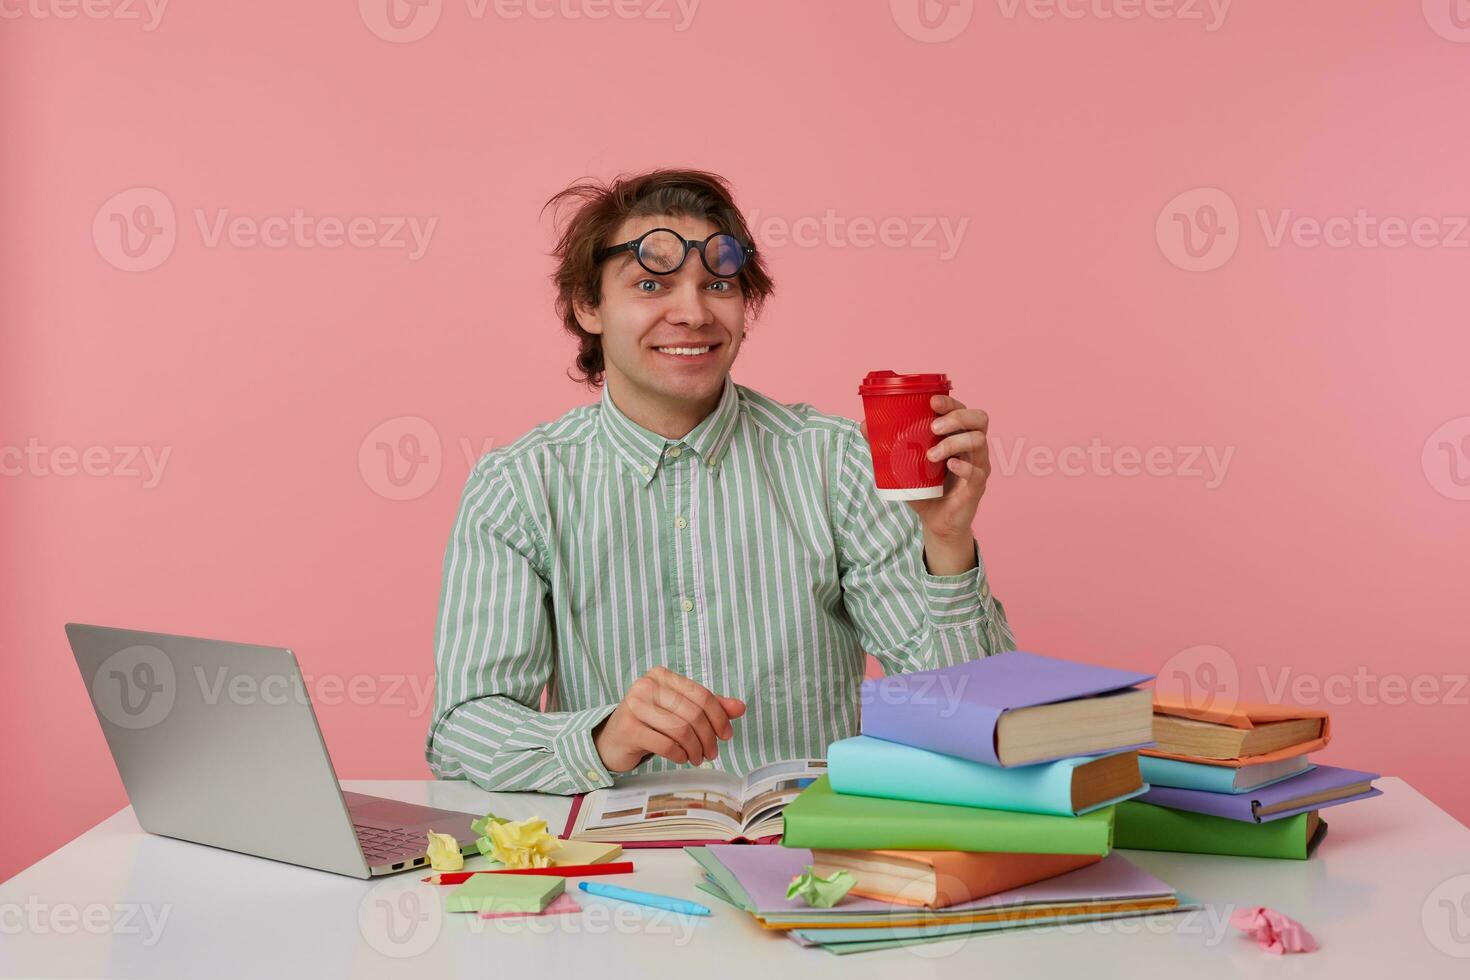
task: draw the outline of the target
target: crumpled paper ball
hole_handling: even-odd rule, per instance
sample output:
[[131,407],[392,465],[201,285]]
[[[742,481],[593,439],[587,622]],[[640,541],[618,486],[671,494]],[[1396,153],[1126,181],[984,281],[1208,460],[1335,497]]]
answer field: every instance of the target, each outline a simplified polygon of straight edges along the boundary
[[511,821],[489,814],[472,823],[472,829],[481,834],[476,843],[480,853],[500,862],[510,869],[543,868],[550,866],[550,855],[560,848],[562,842],[550,834],[544,818],[529,818],[518,821]]
[[435,871],[450,872],[462,870],[464,865],[463,857],[458,842],[453,835],[436,833],[431,830],[427,833],[428,841],[427,851],[431,869]]
[[1231,925],[1247,933],[1266,952],[1276,955],[1286,953],[1313,952],[1319,948],[1317,942],[1300,923],[1274,910],[1264,907],[1252,907],[1234,911],[1229,920]]
[[794,878],[788,888],[786,895],[788,899],[802,898],[810,907],[829,908],[837,904],[855,884],[855,877],[847,870],[840,870],[825,878],[816,874],[812,865],[806,865],[806,872]]

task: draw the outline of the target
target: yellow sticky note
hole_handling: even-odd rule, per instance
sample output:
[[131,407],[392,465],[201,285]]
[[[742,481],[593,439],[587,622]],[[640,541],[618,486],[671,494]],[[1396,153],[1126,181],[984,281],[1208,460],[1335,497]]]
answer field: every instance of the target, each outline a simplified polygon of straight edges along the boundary
[[448,872],[461,870],[465,866],[458,841],[451,835],[436,833],[431,830],[427,833],[428,841],[428,856],[432,870]]
[[577,840],[561,840],[557,849],[551,853],[551,866],[588,865],[606,863],[615,860],[622,855],[622,847],[615,843],[605,843]]

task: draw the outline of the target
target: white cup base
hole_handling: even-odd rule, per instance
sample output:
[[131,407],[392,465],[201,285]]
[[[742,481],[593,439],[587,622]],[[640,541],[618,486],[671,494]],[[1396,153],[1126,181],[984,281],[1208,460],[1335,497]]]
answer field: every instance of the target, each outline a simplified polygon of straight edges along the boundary
[[944,485],[930,487],[895,489],[876,488],[878,494],[882,499],[902,501],[907,500],[928,499],[940,497],[944,494]]

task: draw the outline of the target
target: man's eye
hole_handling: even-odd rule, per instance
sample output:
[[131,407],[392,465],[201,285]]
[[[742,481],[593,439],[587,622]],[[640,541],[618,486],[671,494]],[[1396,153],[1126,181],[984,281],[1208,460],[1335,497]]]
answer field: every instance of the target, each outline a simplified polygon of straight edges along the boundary
[[712,287],[716,286],[723,287],[718,291],[727,292],[732,288],[733,288],[731,282],[727,279],[716,279],[709,285]]
[[[635,284],[635,288],[644,292],[651,292],[655,291],[659,285],[656,280],[648,279],[644,279]],[[652,289],[643,289],[644,286],[650,286],[655,287]]]

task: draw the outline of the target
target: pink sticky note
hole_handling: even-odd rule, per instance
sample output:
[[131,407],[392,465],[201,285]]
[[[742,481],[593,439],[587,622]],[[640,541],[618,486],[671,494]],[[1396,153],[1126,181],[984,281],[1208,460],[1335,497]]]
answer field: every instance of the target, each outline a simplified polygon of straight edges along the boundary
[[540,913],[512,912],[478,912],[479,917],[483,919],[491,919],[521,917],[536,915],[544,916],[579,912],[582,908],[570,894],[563,893],[551,902]]
[[1230,917],[1230,925],[1247,933],[1264,950],[1275,955],[1286,953],[1310,952],[1318,950],[1318,944],[1308,931],[1296,921],[1264,906],[1236,910]]

